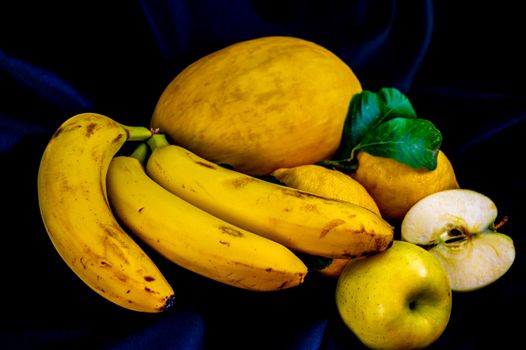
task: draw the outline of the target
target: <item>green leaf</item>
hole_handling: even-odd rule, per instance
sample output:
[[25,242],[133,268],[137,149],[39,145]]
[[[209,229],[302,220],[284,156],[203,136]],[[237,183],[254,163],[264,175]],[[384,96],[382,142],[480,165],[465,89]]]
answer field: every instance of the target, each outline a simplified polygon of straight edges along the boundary
[[394,159],[417,169],[424,167],[430,170],[435,169],[437,156],[442,140],[441,132],[428,120],[417,118],[403,118],[399,117],[387,121],[370,130],[364,137],[355,150],[365,151],[373,155],[385,157]]
[[365,90],[358,94],[354,95],[350,103],[347,117],[344,125],[340,146],[332,159],[322,161],[317,164],[351,174],[358,167],[354,154],[361,150],[377,156],[391,158],[418,169],[424,167],[430,170],[435,169],[438,153],[442,140],[441,133],[429,120],[418,118],[413,107],[408,98],[395,88],[382,88],[376,93]]
[[409,100],[398,90],[394,88],[382,88],[376,93],[366,90],[358,94],[354,95],[350,103],[347,117],[344,125],[342,139],[340,146],[336,154],[336,159],[343,159],[352,158],[355,147],[358,145],[368,132],[384,122],[397,117],[412,118],[416,118],[416,114]]
[[408,98],[395,88],[381,88],[377,94],[380,102],[381,102],[380,107],[382,116],[381,119],[382,121],[386,121],[390,119],[398,117],[409,118],[416,118],[417,116]]
[[361,93],[354,95],[350,103],[348,112],[343,129],[342,139],[339,148],[336,153],[335,158],[338,159],[345,159],[352,158],[352,152],[354,148],[360,141],[368,130],[371,129],[381,116],[380,103],[376,94],[366,90],[361,92]]

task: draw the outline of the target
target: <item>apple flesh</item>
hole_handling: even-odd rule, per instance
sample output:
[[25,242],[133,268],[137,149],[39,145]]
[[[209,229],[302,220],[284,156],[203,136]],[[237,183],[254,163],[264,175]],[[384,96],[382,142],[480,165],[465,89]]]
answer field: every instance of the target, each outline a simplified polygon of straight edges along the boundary
[[408,211],[401,224],[401,234],[402,240],[423,246],[441,262],[447,271],[453,291],[472,291],[491,284],[507,272],[515,260],[515,250],[513,242],[509,236],[496,232],[494,223],[497,216],[497,208],[493,201],[483,194],[467,189],[453,189],[439,192],[429,195],[418,202]]
[[366,346],[373,349],[408,349],[423,348],[434,342],[444,331],[449,321],[452,304],[452,296],[447,274],[442,265],[428,251],[414,244],[398,240],[386,251],[369,257],[353,260],[348,263],[338,279],[336,290],[336,304],[343,321]]

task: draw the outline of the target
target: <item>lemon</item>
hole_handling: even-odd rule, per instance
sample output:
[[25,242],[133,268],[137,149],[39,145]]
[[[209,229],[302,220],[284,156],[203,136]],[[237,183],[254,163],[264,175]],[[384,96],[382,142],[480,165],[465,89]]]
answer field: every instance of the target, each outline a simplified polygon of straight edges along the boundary
[[160,96],[151,119],[151,128],[158,128],[174,142],[215,163],[228,164],[238,171],[254,175],[267,175],[275,169],[313,163],[330,158],[339,145],[351,97],[362,90],[360,83],[350,67],[335,54],[320,45],[300,38],[281,36],[268,36],[236,43],[201,58],[187,67],[170,82]]
[[359,183],[363,185],[374,199],[380,209],[382,216],[401,221],[409,209],[419,200],[433,193],[448,189],[453,189],[459,187],[453,167],[446,155],[440,150],[437,157],[437,166],[434,170],[422,169],[415,169],[393,159],[375,156],[362,151],[357,154],[358,165],[357,169],[352,175]]
[[309,192],[317,195],[349,202],[359,205],[372,211],[380,216],[380,210],[372,196],[367,191],[363,185],[348,175],[337,170],[333,170],[317,165],[311,164],[288,168],[281,168],[274,171],[271,175],[287,186]]

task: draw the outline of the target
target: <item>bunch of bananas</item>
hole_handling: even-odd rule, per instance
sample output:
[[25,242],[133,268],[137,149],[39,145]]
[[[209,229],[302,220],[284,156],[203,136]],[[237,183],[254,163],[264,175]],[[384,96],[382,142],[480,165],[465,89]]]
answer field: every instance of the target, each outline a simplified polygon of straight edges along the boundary
[[[83,282],[109,301],[128,309],[144,312],[160,312],[173,305],[174,289],[154,263],[132,237],[137,238],[174,263],[198,274],[235,287],[258,291],[272,291],[299,286],[309,271],[297,252],[333,258],[349,258],[377,253],[388,248],[393,238],[393,228],[378,215],[359,206],[272,183],[212,163],[181,147],[168,143],[162,134],[154,134],[147,128],[122,125],[109,117],[94,113],[82,113],[69,118],[54,133],[43,154],[38,174],[38,195],[42,218],[51,241],[62,258]],[[138,156],[117,154],[127,140],[147,141],[153,151],[143,163]]]

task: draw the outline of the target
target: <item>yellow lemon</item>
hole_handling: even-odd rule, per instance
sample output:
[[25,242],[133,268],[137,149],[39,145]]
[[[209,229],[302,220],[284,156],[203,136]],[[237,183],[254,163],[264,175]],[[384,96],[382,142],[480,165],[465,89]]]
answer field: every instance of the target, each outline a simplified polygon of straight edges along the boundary
[[309,164],[331,157],[339,145],[343,126],[352,96],[362,91],[361,84],[349,66],[331,51],[315,43],[298,38],[282,36],[271,36],[238,42],[201,58],[180,72],[168,85],[160,96],[151,120],[151,128],[158,128],[174,142],[213,162],[230,165],[238,171],[254,175],[266,175],[278,168]]
[[459,187],[453,167],[449,160],[443,152],[439,151],[437,159],[437,167],[431,171],[427,169],[415,169],[393,159],[375,156],[362,151],[357,153],[358,166],[356,171],[351,175],[364,186],[375,200],[383,216],[401,221],[409,209],[419,200],[430,194],[443,190],[457,188]]
[[380,215],[380,211],[374,199],[360,183],[348,175],[337,170],[333,170],[317,165],[311,164],[288,168],[281,168],[274,171],[270,174],[287,186],[322,196],[345,201],[362,206]]

